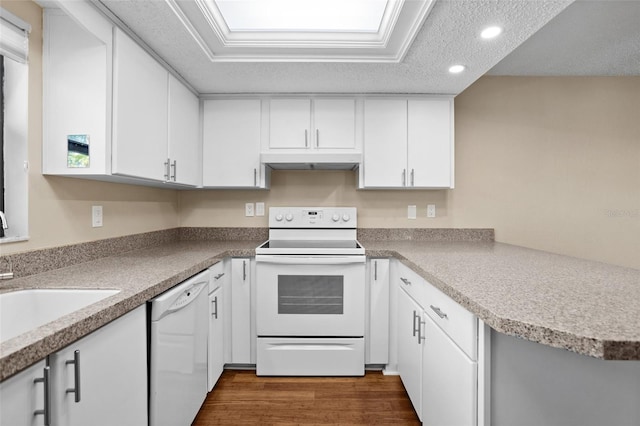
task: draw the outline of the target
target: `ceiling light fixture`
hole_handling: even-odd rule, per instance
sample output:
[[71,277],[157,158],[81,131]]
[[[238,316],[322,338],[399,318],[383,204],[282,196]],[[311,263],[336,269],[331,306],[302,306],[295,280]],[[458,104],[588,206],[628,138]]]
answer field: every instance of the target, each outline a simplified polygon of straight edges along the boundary
[[454,65],[449,68],[449,72],[453,74],[457,74],[460,73],[465,70],[465,66],[463,65]]
[[492,39],[496,37],[502,33],[502,28],[497,26],[491,26],[482,30],[481,34],[480,34],[483,39]]

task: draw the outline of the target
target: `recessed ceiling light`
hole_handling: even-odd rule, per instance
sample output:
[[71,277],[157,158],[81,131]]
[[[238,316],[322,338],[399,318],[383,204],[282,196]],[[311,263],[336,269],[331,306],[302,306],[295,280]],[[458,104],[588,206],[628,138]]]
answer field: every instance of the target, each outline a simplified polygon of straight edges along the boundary
[[491,26],[482,30],[481,34],[480,34],[483,39],[491,39],[496,37],[502,33],[502,28],[497,26]]
[[465,66],[463,65],[454,65],[449,68],[449,72],[453,74],[457,74],[460,73],[465,70]]

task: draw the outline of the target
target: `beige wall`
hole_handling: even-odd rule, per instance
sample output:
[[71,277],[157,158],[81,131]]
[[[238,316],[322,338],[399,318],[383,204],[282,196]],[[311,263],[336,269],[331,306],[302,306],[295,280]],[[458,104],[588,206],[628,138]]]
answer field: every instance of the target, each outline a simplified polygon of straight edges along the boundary
[[[40,175],[42,124],[42,29],[40,8],[29,0],[3,1],[2,6],[33,25],[31,40],[29,130],[30,194],[30,242],[0,245],[2,254],[180,226],[266,226],[266,218],[244,218],[244,202],[264,201],[267,205],[351,205],[359,207],[359,224],[364,227],[494,227],[499,241],[640,268],[640,118],[640,78],[526,78],[484,77],[456,98],[456,189],[449,191],[357,191],[355,172],[290,171],[273,173],[271,191],[175,191],[44,176]],[[105,227],[91,228],[90,211],[93,204],[104,205]],[[408,204],[418,205],[419,220],[405,219]],[[437,205],[437,219],[426,219],[426,206],[429,202]]]
[[[640,268],[640,108],[640,78],[530,78],[484,77],[456,98],[456,189],[448,191],[356,191],[356,173],[340,171],[273,171],[271,191],[189,191],[179,193],[181,226],[266,226],[266,218],[244,218],[244,203],[262,201],[268,206],[287,205],[352,205],[359,208],[359,225],[363,227],[493,227],[499,241],[616,264]],[[413,221],[406,218],[408,204],[417,204],[419,218]],[[426,204],[436,203],[438,218],[426,219]]]
[[[5,254],[143,232],[178,227],[178,200],[176,191],[106,183],[58,177],[45,177],[41,175],[42,107],[42,9],[30,0],[2,0],[2,7],[31,24],[29,63],[28,159],[30,167],[29,176],[29,225],[30,241],[0,245],[0,254]],[[104,226],[100,228],[91,228],[91,205],[103,205]]]

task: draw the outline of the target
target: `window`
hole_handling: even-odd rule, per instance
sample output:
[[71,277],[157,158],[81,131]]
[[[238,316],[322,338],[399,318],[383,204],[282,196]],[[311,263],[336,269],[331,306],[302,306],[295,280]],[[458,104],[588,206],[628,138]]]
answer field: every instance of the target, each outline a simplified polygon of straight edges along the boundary
[[31,26],[0,7],[0,69],[1,73],[0,110],[0,209],[3,213],[1,223],[0,243],[19,241],[28,239],[27,139],[28,93],[28,34]]

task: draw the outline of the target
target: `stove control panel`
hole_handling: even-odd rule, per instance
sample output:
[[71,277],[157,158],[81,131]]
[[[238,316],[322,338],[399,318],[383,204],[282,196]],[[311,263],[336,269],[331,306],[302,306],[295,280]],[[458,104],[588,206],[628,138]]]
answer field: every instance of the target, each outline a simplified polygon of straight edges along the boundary
[[348,228],[356,228],[357,224],[357,209],[354,207],[334,207],[330,208],[318,207],[271,207],[269,210],[269,227],[274,228],[337,228],[341,229]]

